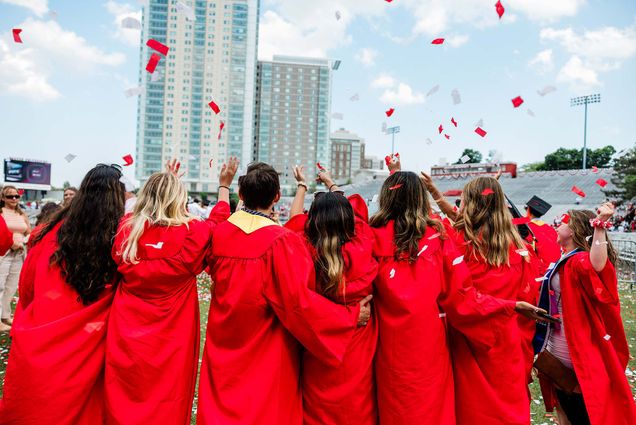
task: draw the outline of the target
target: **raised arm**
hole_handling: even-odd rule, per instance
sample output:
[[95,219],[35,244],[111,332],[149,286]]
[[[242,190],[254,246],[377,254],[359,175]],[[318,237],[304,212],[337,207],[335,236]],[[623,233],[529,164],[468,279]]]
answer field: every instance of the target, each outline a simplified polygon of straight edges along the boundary
[[237,171],[239,163],[237,157],[230,157],[228,163],[223,165],[219,175],[218,202],[225,202],[229,204],[230,186]]
[[604,224],[611,218],[614,213],[614,207],[612,203],[607,202],[599,207],[597,217],[590,224],[594,226],[594,230],[593,239],[590,250],[590,261],[595,271],[600,272],[604,270],[608,257],[608,247],[607,236]]
[[459,215],[452,204],[445,199],[443,195],[439,190],[434,184],[432,178],[427,174],[422,171],[421,176],[422,181],[428,191],[440,209],[447,217],[453,221],[456,221]]
[[295,196],[291,205],[290,218],[303,213],[303,209],[305,197],[308,188],[305,177],[304,172],[304,166],[294,166],[293,168],[294,176],[297,182],[297,188]]

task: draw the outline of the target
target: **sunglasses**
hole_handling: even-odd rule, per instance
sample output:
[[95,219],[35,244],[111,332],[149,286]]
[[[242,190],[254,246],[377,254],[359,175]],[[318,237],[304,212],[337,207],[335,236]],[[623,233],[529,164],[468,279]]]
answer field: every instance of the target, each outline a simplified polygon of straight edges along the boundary
[[21,196],[19,195],[5,195],[4,198],[7,199],[20,199]]

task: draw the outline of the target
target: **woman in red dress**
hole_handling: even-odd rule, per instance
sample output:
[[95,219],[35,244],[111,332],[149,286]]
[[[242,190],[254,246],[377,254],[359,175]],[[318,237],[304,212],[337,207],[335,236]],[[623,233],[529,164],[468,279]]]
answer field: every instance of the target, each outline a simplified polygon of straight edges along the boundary
[[104,417],[103,380],[107,320],[118,276],[116,265],[110,255],[117,226],[124,212],[124,186],[120,183],[121,171],[111,166],[99,165],[87,173],[73,202],[59,213],[35,236],[20,277],[19,298],[12,333],[12,344],[5,378],[4,397],[0,403],[0,422],[7,424],[31,425],[42,424],[76,425],[101,423]]
[[205,269],[205,254],[210,245],[213,231],[217,224],[229,217],[229,189],[238,165],[236,158],[230,158],[229,163],[223,166],[219,176],[219,201],[206,221],[187,213],[187,191],[177,175],[179,165],[173,161],[166,172],[153,174],[143,186],[133,212],[123,219],[115,240],[113,255],[122,279],[115,295],[108,325],[105,383],[107,422],[117,424],[189,424],[194,393],[199,351],[199,307],[195,277]]
[[[561,324],[537,325],[535,348],[539,355],[537,362],[542,390],[547,410],[552,411],[557,404],[560,423],[603,425],[632,425],[636,423],[636,410],[630,386],[624,374],[630,355],[620,314],[620,306],[615,265],[617,255],[604,229],[611,227],[610,219],[614,211],[613,204],[607,203],[598,208],[598,216],[591,211],[570,211],[557,230],[559,243],[565,253],[557,263],[549,269],[542,284],[540,304],[562,319]],[[563,381],[555,382],[539,366],[544,355],[557,360],[561,370],[571,377],[566,388]]]
[[[308,214],[303,214],[303,205],[307,187],[302,167],[295,167],[294,172],[298,185],[291,211],[291,220],[284,226],[299,233],[312,256],[316,273],[315,291],[337,303],[353,307],[373,292],[373,281],[376,276],[378,266],[373,257],[373,234],[368,224],[368,211],[364,200],[358,195],[353,195],[347,199],[331,178],[330,174],[324,170],[319,173],[319,178],[330,191],[317,193]],[[342,363],[336,366],[325,363],[324,360],[308,351],[303,351],[302,376],[303,410],[304,424],[317,425],[336,425],[352,423],[373,425],[377,423],[377,414],[373,362],[377,341],[377,325],[372,316],[365,326],[357,328],[347,348]]]

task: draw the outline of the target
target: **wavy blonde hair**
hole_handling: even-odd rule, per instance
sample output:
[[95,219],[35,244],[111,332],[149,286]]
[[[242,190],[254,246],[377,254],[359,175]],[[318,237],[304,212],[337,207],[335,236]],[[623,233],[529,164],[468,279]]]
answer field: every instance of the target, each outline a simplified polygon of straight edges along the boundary
[[[570,218],[567,225],[572,231],[572,240],[575,246],[587,252],[590,252],[595,228],[590,225],[590,220],[596,218],[596,214],[592,211],[588,210],[569,210],[567,213]],[[615,266],[618,258],[617,252],[610,239],[606,234],[608,260]]]
[[[466,239],[473,248],[473,255],[482,257],[490,266],[509,265],[509,250],[511,243],[519,249],[527,249],[515,226],[512,222],[512,216],[508,209],[506,199],[499,183],[494,177],[479,177],[466,184],[463,190],[463,199],[458,219],[453,227],[464,233]],[[524,260],[529,261],[529,257],[525,255]]]
[[201,219],[188,213],[187,208],[187,191],[179,178],[170,173],[165,172],[152,174],[140,191],[132,214],[121,227],[130,229],[130,233],[121,245],[122,256],[125,262],[135,264],[139,262],[137,257],[138,243],[147,225],[172,226],[187,225],[191,220]]

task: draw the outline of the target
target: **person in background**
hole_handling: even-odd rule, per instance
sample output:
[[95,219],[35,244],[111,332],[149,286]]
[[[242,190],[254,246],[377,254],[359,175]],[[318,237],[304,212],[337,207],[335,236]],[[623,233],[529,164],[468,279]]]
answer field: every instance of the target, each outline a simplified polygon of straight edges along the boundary
[[0,324],[0,331],[7,331],[11,329],[12,320],[11,301],[17,289],[20,273],[26,254],[26,239],[31,230],[29,219],[27,215],[19,206],[20,195],[17,189],[13,186],[4,186],[1,192],[0,201],[0,212],[8,228],[13,233],[13,243],[10,249],[5,255],[0,258],[0,316],[2,320]]
[[72,186],[67,188],[66,188],[63,193],[63,199],[62,206],[65,207],[69,206],[71,202],[76,195],[78,191],[78,189]]
[[[36,227],[45,225],[53,218],[54,214],[61,210],[63,208],[54,202],[47,202],[41,209],[37,217],[35,225]],[[31,235],[32,239],[35,235]]]
[[124,185],[125,189],[125,214],[131,213],[133,210],[137,200],[134,184],[126,176],[122,176],[121,181]]
[[557,406],[559,422],[574,425],[636,425],[636,407],[625,372],[630,357],[629,348],[620,314],[620,299],[618,291],[616,268],[617,254],[605,230],[611,226],[610,221],[615,209],[611,203],[605,203],[598,208],[597,213],[586,210],[569,210],[557,231],[559,243],[565,253],[557,263],[548,270],[541,287],[540,305],[552,315],[560,318],[561,323],[537,324],[534,345],[538,356],[535,362],[547,411],[552,411]]
[[526,210],[527,216],[531,221],[527,224],[531,232],[526,239],[531,245],[539,261],[539,267],[538,272],[540,276],[544,275],[549,265],[558,261],[561,255],[561,249],[557,242],[557,233],[552,227],[539,219],[549,211],[551,205],[537,196],[533,196],[526,204]]

